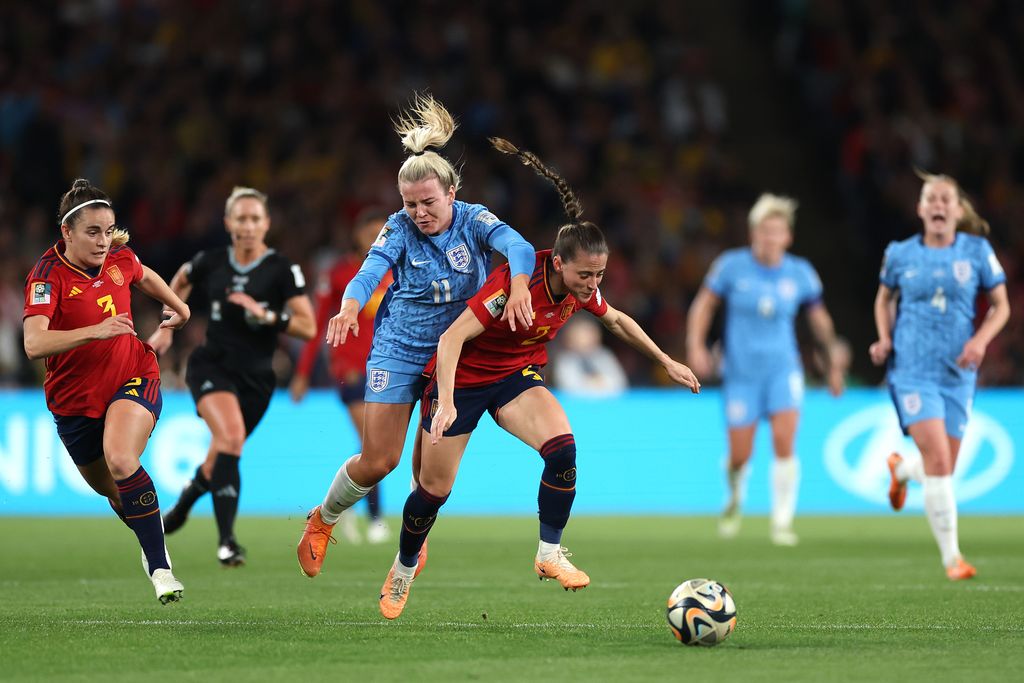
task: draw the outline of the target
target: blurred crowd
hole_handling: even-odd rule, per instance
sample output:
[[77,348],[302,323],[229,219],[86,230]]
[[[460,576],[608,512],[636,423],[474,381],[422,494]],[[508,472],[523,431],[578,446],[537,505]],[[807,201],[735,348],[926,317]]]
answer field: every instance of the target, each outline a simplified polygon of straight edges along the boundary
[[[87,177],[108,192],[140,258],[167,278],[198,249],[227,243],[222,222],[223,202],[234,184],[252,185],[271,195],[271,244],[304,265],[309,281],[333,256],[351,249],[350,234],[354,218],[369,205],[400,209],[395,177],[404,154],[390,120],[417,90],[429,90],[457,117],[460,127],[444,154],[461,166],[465,182],[458,198],[484,204],[541,248],[548,248],[563,217],[556,192],[529,171],[488,147],[487,136],[499,135],[535,152],[564,175],[582,197],[586,218],[598,222],[608,235],[613,253],[602,289],[610,302],[634,316],[666,351],[682,359],[686,310],[713,258],[723,249],[746,243],[746,212],[762,187],[751,185],[730,141],[729,101],[705,46],[706,34],[672,3],[511,0],[481,3],[352,1],[74,0],[61,3],[4,3],[0,31],[0,386],[38,384],[39,368],[25,361],[20,339],[23,279],[34,262],[57,237],[56,202],[75,177]],[[958,175],[977,197],[1002,249],[1021,251],[1006,228],[1020,211],[1021,159],[1010,138],[1022,104],[1017,66],[1022,23],[1017,11],[994,28],[973,18],[909,28],[902,10],[880,3],[785,3],[776,8],[780,61],[799,82],[822,137],[835,142],[837,175],[847,206],[874,248],[913,231],[911,164]],[[663,384],[657,368],[635,351],[613,344],[612,348],[632,385]],[[185,330],[166,364],[168,386],[204,328],[201,316]],[[1003,348],[1006,369],[994,361],[985,368],[991,382],[1019,381],[1024,361]],[[136,311],[142,331],[155,324],[157,311]],[[1022,254],[1002,252],[1009,271]],[[868,281],[866,307],[875,287]]]
[[888,241],[905,238],[920,228],[914,206],[921,186],[913,168],[957,177],[981,215],[992,224],[991,239],[1006,270],[1011,304],[1016,306],[1007,329],[991,344],[979,378],[982,384],[1021,384],[1024,380],[1024,275],[1020,268],[1024,256],[1024,156],[1024,4],[1010,0],[886,2],[882,0],[817,0],[813,2],[780,1],[760,8],[762,22],[774,30],[777,61],[796,84],[808,129],[821,140],[820,150],[833,155],[835,182],[849,226],[862,236],[868,262],[878,264]]
[[[272,243],[314,272],[329,253],[348,249],[352,220],[367,204],[401,208],[395,178],[404,154],[389,121],[417,90],[428,89],[456,115],[461,127],[444,153],[464,168],[463,200],[483,203],[544,249],[563,220],[557,194],[527,170],[489,148],[486,137],[499,134],[535,151],[567,177],[582,197],[587,215],[607,231],[614,252],[604,288],[610,301],[634,313],[666,348],[680,355],[686,306],[711,260],[724,245],[744,238],[743,212],[754,191],[743,187],[737,162],[727,154],[728,109],[722,89],[709,71],[700,42],[680,16],[664,3],[523,2],[451,5],[440,2],[64,2],[57,13],[39,2],[5,6],[0,35],[0,241],[3,258],[3,335],[14,351],[0,357],[0,376],[8,384],[26,381],[17,338],[24,274],[57,235],[54,207],[73,177],[86,176],[109,193],[141,259],[166,277],[198,249],[226,242],[221,219],[224,198],[235,183],[256,186],[271,195]],[[633,383],[659,382],[647,360],[619,349]]]

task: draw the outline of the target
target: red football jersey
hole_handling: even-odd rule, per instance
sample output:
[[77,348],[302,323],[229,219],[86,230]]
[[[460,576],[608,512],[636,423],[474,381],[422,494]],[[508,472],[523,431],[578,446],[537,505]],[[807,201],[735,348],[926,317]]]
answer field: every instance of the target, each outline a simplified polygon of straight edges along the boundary
[[[131,285],[143,277],[142,265],[132,250],[124,246],[111,248],[97,275],[91,276],[64,258],[65,245],[62,239],[44,253],[26,280],[24,318],[39,315],[47,316],[50,330],[70,330],[90,326],[123,312],[131,314]],[[109,401],[120,387],[133,377],[160,378],[157,358],[151,347],[134,335],[128,334],[101,340],[95,340],[65,352],[46,358],[44,389],[48,408],[56,415],[99,417],[104,416]]]
[[[545,365],[547,361],[546,343],[552,340],[570,317],[579,310],[586,310],[601,318],[607,313],[608,306],[599,289],[585,304],[569,293],[559,299],[550,292],[547,275],[552,272],[551,249],[536,252],[536,265],[529,285],[534,313],[534,324],[528,328],[517,325],[516,331],[512,331],[508,322],[500,320],[511,286],[511,275],[507,264],[493,271],[483,287],[466,303],[486,330],[464,345],[456,372],[455,388],[480,386],[494,382],[531,365]],[[436,355],[424,371],[429,374],[435,369]]]
[[[296,366],[296,374],[307,378],[311,372],[317,356],[324,344],[329,319],[338,313],[344,290],[358,271],[362,261],[343,257],[326,273],[321,275],[316,294],[317,335],[304,346]],[[393,278],[388,271],[358,316],[359,336],[349,334],[345,343],[335,347],[328,347],[329,357],[329,372],[338,382],[351,381],[353,377],[364,375],[367,358],[371,349],[375,315]]]

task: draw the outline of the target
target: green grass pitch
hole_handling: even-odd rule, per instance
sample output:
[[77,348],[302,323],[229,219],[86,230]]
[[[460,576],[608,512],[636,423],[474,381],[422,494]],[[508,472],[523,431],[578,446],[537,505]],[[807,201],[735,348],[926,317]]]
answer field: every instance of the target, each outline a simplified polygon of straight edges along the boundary
[[[241,518],[238,535],[250,553],[247,567],[223,570],[215,560],[213,520],[197,517],[169,541],[176,574],[186,586],[184,602],[161,607],[141,569],[133,536],[114,519],[0,519],[0,681],[320,681],[685,681],[1007,681],[1024,670],[1024,552],[1021,517],[961,517],[961,542],[980,577],[955,584],[945,579],[924,517],[905,514],[882,517],[798,518],[799,547],[777,549],[768,543],[765,519],[747,519],[739,539],[718,540],[713,519],[704,517],[580,517],[572,520],[565,539],[579,565],[592,576],[592,586],[575,594],[536,579],[532,570],[536,522],[528,518],[442,517],[432,533],[429,565],[413,587],[405,615],[391,624],[379,616],[375,600],[398,544],[331,546],[322,576],[310,581],[299,574],[294,552],[304,519]],[[670,634],[664,616],[667,596],[679,582],[696,576],[718,579],[732,591],[738,604],[738,629],[725,644],[709,649],[681,647]]]

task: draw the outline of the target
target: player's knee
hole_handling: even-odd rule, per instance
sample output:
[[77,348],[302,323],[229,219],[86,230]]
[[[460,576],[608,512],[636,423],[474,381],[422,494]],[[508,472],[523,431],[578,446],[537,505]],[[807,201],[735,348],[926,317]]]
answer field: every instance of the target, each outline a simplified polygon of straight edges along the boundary
[[140,465],[139,455],[129,451],[115,448],[105,451],[105,459],[109,470],[114,480],[121,480],[129,477],[139,469]]
[[576,465],[576,445],[572,433],[561,435],[550,439],[541,446],[540,453],[545,462],[542,477],[542,482],[551,487],[563,490],[575,490],[577,470]]
[[393,454],[369,454],[365,452],[360,455],[360,461],[359,468],[365,479],[375,482],[380,482],[398,466],[401,457],[401,453]]
[[214,446],[218,452],[236,454],[241,454],[243,449],[246,438],[244,428],[226,430],[224,433],[215,435],[212,441]]

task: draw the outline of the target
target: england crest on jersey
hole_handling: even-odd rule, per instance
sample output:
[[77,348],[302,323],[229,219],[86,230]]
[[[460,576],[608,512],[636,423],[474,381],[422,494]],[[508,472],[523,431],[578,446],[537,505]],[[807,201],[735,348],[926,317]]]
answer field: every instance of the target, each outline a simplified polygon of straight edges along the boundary
[[971,277],[972,269],[970,261],[964,260],[958,260],[953,262],[953,274],[958,283],[962,285],[967,284]]
[[471,258],[470,253],[464,242],[456,247],[447,251],[446,254],[451,264],[455,270],[462,272],[468,272],[468,269],[471,264]]
[[389,381],[389,371],[378,369],[371,369],[368,378],[368,385],[370,389],[376,393],[380,393],[387,388]]

